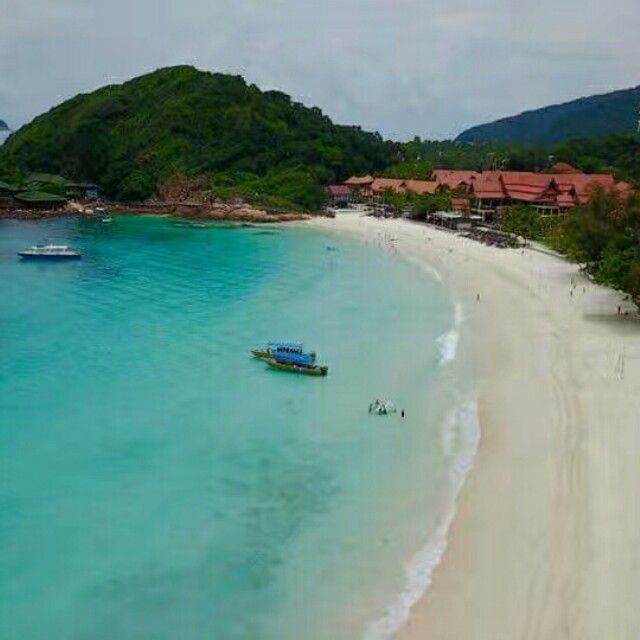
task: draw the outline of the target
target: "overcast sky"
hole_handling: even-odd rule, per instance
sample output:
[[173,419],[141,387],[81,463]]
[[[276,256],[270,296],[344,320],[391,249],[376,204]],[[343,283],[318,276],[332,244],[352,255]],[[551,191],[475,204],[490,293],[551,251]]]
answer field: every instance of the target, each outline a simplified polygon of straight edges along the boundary
[[634,0],[307,0],[1,0],[0,5],[0,117],[16,128],[68,97],[169,65],[190,64],[204,70],[238,73],[262,88],[276,88],[309,105],[317,105],[336,121],[378,131],[390,138],[405,139],[418,135],[428,138],[453,137],[465,127],[528,109],[591,94],[640,84],[640,1]]

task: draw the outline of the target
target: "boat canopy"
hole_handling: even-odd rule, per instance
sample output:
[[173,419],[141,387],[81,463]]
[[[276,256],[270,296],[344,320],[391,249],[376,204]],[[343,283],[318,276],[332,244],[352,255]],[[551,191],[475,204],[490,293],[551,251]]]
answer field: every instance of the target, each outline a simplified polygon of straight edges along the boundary
[[286,351],[301,352],[303,351],[303,347],[302,343],[296,342],[269,342],[268,347],[276,351],[281,350]]
[[312,355],[287,351],[275,350],[274,357],[277,361],[285,363],[303,366],[311,366],[315,364],[315,359]]

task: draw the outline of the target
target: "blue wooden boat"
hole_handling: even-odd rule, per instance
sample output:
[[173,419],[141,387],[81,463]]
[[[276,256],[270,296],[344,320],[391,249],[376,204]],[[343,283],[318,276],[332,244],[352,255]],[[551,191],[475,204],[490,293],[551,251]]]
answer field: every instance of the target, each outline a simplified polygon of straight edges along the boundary
[[316,354],[312,352],[305,353],[302,343],[296,342],[270,342],[264,347],[251,350],[252,356],[265,360],[271,358],[279,358],[284,359],[295,356],[304,356],[311,364],[315,363]]

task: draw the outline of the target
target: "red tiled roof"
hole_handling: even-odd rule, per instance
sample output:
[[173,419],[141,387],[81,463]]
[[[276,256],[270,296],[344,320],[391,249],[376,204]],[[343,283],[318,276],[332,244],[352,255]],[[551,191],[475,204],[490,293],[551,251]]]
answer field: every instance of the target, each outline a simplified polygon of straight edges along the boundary
[[477,178],[479,174],[475,171],[463,170],[437,169],[433,171],[432,178],[439,183],[452,189],[456,189],[462,185],[471,186],[473,180]]
[[475,179],[472,184],[472,192],[475,197],[479,199],[502,200],[507,199],[507,195],[504,190],[503,183],[492,175],[485,175],[484,171],[480,176]]
[[491,181],[496,181],[500,180],[500,178],[503,172],[499,170],[491,170],[489,171],[485,171],[481,172],[480,176],[485,179]]
[[556,198],[557,203],[560,208],[571,208],[576,204],[574,199],[572,195],[567,193],[559,193]]
[[370,185],[374,180],[373,176],[367,175],[362,177],[354,176],[350,177],[349,179],[345,181],[345,185],[353,186],[357,186]]
[[335,196],[345,196],[351,193],[349,186],[345,185],[330,185],[326,188],[330,195]]
[[563,175],[572,174],[583,174],[583,172],[578,169],[567,163],[559,162],[554,164],[549,171],[549,173],[554,174],[559,174]]
[[451,201],[451,205],[453,210],[467,210],[470,206],[470,200],[467,198],[453,198]]
[[550,204],[555,201],[558,190],[554,180],[553,176],[549,175],[526,172],[502,172],[500,179],[509,198],[513,200],[532,203],[536,202]]
[[514,184],[525,185],[544,188],[548,186],[553,180],[554,176],[549,174],[540,174],[529,172],[519,172],[501,171],[503,172],[498,172],[503,183],[508,184]]
[[379,193],[386,190],[390,190],[397,193],[405,193],[404,180],[400,179],[382,178],[376,178],[371,185],[371,191],[375,193]]
[[599,185],[606,190],[614,189],[616,185],[614,176],[611,174],[561,174],[552,176],[558,185],[560,192],[564,193],[575,192],[579,204],[585,204],[588,200],[594,188]]
[[623,181],[619,181],[615,187],[616,191],[621,198],[625,201],[633,194],[635,190],[632,185]]
[[435,194],[440,184],[436,181],[411,180],[407,180],[403,182],[407,190],[420,195],[425,194]]

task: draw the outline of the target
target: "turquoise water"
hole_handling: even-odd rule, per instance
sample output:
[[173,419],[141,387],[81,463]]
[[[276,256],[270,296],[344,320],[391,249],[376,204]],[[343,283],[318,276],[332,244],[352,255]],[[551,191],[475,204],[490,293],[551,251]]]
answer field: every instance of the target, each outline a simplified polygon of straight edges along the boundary
[[[163,218],[117,218],[111,226],[90,221],[0,222],[0,637],[4,640],[59,639],[223,639],[353,638],[362,635],[406,586],[405,563],[427,542],[449,505],[451,451],[442,446],[442,423],[459,394],[441,361],[442,337],[453,323],[453,304],[436,278],[384,251],[306,229],[203,227]],[[248,356],[248,348],[270,339],[302,340],[331,367],[327,379],[304,378],[273,371]],[[45,240],[66,242],[84,251],[83,262],[63,264],[19,262],[14,251]],[[376,397],[394,399],[408,417],[369,417],[367,404]]]

